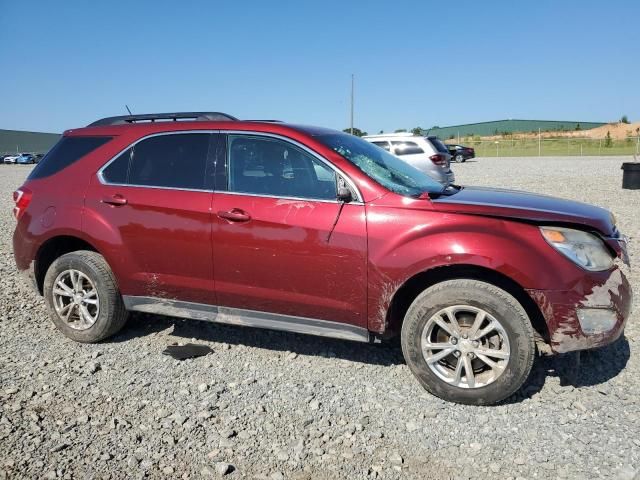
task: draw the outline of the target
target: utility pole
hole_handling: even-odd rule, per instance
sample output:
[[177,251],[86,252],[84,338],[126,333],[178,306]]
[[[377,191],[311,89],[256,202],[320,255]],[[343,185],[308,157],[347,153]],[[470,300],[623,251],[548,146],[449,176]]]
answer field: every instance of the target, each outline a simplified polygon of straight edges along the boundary
[[541,130],[539,127],[538,144],[538,155],[540,158],[541,154]]
[[351,77],[351,95],[350,116],[350,132],[353,136],[354,126],[354,74],[352,74]]

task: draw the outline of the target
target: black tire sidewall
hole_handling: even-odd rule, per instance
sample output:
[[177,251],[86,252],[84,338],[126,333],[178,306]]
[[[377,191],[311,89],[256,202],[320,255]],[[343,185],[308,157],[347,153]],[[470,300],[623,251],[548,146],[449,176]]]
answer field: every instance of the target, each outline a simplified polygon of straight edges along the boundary
[[[50,311],[51,320],[64,335],[75,341],[83,343],[94,343],[108,336],[113,326],[115,309],[117,302],[122,300],[112,293],[117,291],[112,279],[96,268],[79,253],[70,253],[62,256],[53,262],[46,274],[43,287],[44,298]],[[53,298],[53,284],[60,273],[70,269],[78,270],[91,279],[95,286],[99,300],[100,310],[96,322],[89,328],[85,330],[77,330],[70,327],[59,317],[55,310]]]
[[[430,392],[443,399],[460,403],[482,405],[492,404],[510,396],[519,389],[529,375],[535,351],[532,329],[526,314],[513,297],[502,291],[514,301],[504,301],[504,297],[492,295],[489,291],[471,286],[456,285],[453,280],[445,289],[428,289],[418,296],[407,312],[402,329],[402,350],[408,365],[421,384]],[[433,315],[442,309],[454,305],[468,305],[483,309],[492,315],[500,322],[506,333],[509,341],[511,354],[507,368],[495,381],[488,385],[472,389],[466,389],[449,385],[432,372],[424,359],[421,349],[421,337],[424,326]]]

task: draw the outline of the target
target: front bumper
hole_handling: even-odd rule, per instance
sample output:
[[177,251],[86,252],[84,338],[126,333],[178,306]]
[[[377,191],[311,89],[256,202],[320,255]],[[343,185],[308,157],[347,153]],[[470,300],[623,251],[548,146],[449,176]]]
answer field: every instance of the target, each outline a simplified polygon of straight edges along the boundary
[[[625,325],[630,313],[632,302],[632,291],[629,283],[621,269],[617,266],[605,275],[594,276],[586,275],[583,281],[570,291],[543,290],[526,290],[540,309],[548,327],[550,348],[555,352],[560,353],[595,348],[612,343],[623,334]],[[611,320],[602,321],[603,318]]]

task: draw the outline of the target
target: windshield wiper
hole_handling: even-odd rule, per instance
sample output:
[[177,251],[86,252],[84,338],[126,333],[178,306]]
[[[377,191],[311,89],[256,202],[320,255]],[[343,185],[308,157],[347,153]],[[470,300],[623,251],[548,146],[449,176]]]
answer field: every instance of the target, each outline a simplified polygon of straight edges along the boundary
[[415,196],[416,198],[421,199],[435,199],[441,196],[450,196],[455,194],[459,192],[463,187],[457,185],[449,184],[445,186],[440,192],[433,192],[425,191]]

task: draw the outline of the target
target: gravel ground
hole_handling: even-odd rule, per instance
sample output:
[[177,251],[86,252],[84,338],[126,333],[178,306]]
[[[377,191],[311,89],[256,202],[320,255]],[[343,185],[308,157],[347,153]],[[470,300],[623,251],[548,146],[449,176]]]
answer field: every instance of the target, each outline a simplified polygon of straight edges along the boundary
[[[263,478],[267,479],[406,478],[640,478],[640,379],[638,301],[624,338],[611,346],[585,354],[537,358],[530,380],[523,390],[497,407],[476,407],[448,404],[422,391],[404,363],[398,345],[368,345],[282,333],[177,320],[164,317],[135,315],[119,336],[97,345],[80,345],[66,339],[49,323],[43,301],[24,287],[15,272],[11,243],[13,227],[11,191],[19,186],[30,168],[21,166],[0,166],[0,271],[3,287],[0,299],[0,478]],[[640,191],[621,190],[621,158],[564,158],[481,159],[454,166],[460,183],[508,187],[546,193],[597,204],[614,210],[622,230],[632,239],[630,250],[632,264],[640,261]],[[193,340],[209,345],[215,353],[205,357],[179,362],[160,353],[168,344]],[[637,291],[639,276],[635,269],[631,280]]]

